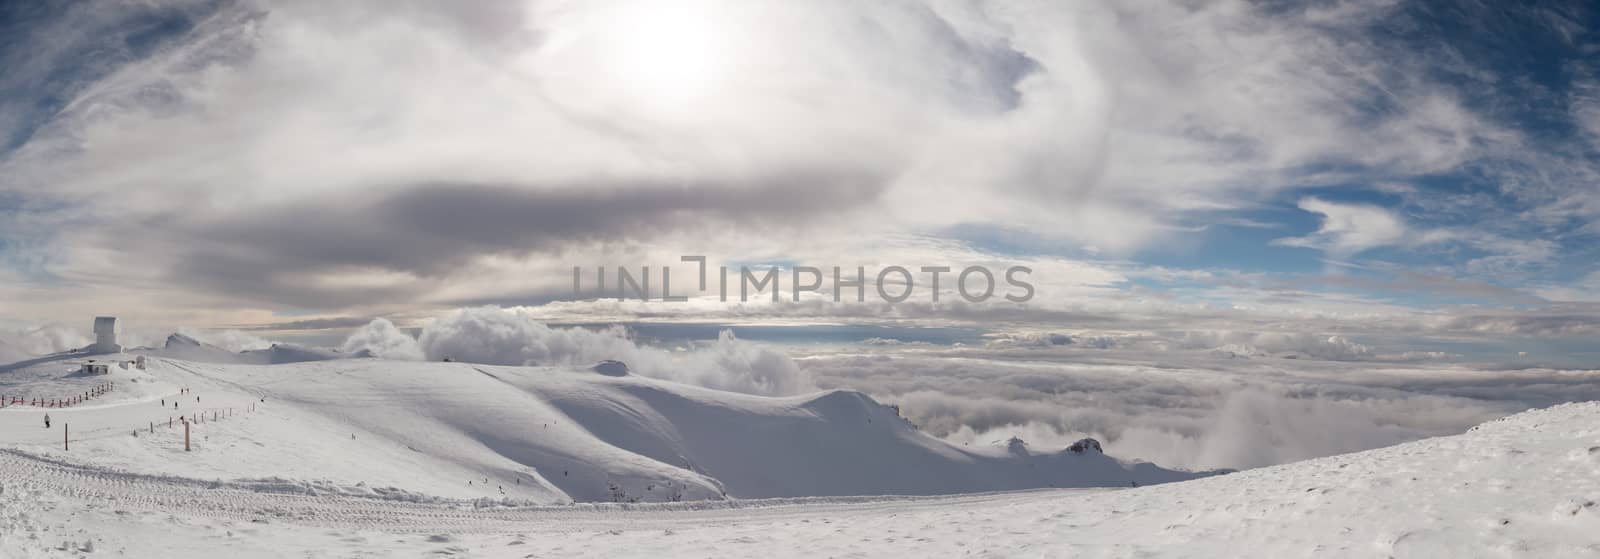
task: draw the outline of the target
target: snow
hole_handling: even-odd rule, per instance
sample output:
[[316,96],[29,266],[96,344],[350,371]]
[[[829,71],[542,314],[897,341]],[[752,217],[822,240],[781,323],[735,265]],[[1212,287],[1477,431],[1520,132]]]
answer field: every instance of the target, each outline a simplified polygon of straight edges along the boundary
[[332,350],[280,343],[274,344],[267,348],[234,352],[207,344],[187,335],[175,333],[169,336],[162,348],[139,348],[129,352],[151,356],[210,363],[235,364],[282,364],[370,356],[364,353],[348,354]]
[[[1600,543],[1600,403],[1571,404],[1512,416],[1457,436],[1429,439],[1376,450],[1210,477],[1114,460],[1083,440],[1078,449],[1034,449],[1021,440],[962,448],[922,434],[890,408],[850,390],[779,399],[730,393],[588,368],[510,367],[338,358],[276,365],[210,363],[151,357],[148,370],[112,368],[111,376],[70,377],[83,356],[68,354],[0,370],[0,391],[72,392],[80,382],[116,381],[117,390],[77,407],[49,410],[56,422],[71,425],[72,449],[61,451],[61,427],[43,428],[38,407],[0,409],[0,547],[7,557],[90,556],[107,553],[138,557],[400,556],[838,556],[1347,556],[1597,556]],[[150,424],[200,412],[207,419],[191,426],[192,451],[182,449],[182,427]]]

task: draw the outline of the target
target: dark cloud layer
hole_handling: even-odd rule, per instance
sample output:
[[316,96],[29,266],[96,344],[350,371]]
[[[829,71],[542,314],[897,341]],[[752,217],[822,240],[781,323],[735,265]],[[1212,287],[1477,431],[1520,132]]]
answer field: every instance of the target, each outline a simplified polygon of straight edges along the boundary
[[[867,177],[811,177],[795,175],[741,184],[670,183],[662,184],[632,183],[557,187],[444,184],[382,190],[365,195],[330,196],[281,206],[165,223],[160,233],[173,252],[170,280],[196,284],[260,302],[312,306],[344,306],[397,298],[414,298],[436,282],[471,269],[472,262],[490,255],[521,257],[535,253],[553,253],[571,245],[595,242],[648,242],[652,236],[684,231],[725,232],[734,227],[780,235],[794,231],[787,223],[848,211],[851,206],[868,203],[881,190],[881,182]],[[322,287],[304,281],[308,274],[343,270],[401,272],[415,279],[393,287]]]

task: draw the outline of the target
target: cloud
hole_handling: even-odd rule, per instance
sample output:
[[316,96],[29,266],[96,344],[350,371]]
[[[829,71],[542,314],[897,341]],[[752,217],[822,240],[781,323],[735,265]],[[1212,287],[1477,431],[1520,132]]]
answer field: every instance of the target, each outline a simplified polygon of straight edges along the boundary
[[1129,429],[1123,432],[1117,448],[1145,456],[1184,454],[1193,456],[1191,464],[1218,464],[1238,468],[1279,464],[1323,456],[1372,449],[1429,436],[1428,432],[1409,425],[1389,424],[1382,417],[1386,405],[1368,402],[1291,397],[1255,389],[1245,389],[1228,395],[1219,408],[1202,420],[1200,432],[1194,436],[1175,436],[1174,432],[1144,428]]
[[1094,349],[1060,346],[1013,348],[913,347],[878,346],[870,353],[817,351],[796,358],[823,388],[852,387],[899,406],[903,414],[926,431],[959,443],[986,444],[1019,435],[1036,448],[1057,448],[1089,435],[1102,441],[1112,454],[1190,468],[1252,467],[1367,449],[1424,437],[1457,433],[1481,422],[1529,408],[1600,398],[1600,371],[1528,368],[1501,370],[1432,362],[1388,363],[1330,361],[1307,356],[1292,360],[1275,357],[1236,358],[1198,349],[1174,349],[1153,353],[1148,348]]
[[[1430,436],[1428,432],[1405,426],[1384,423],[1368,405],[1358,402],[1287,397],[1251,387],[1226,395],[1221,405],[1179,427],[1159,427],[1135,420],[1127,428],[1091,429],[1061,425],[1083,425],[1076,421],[1052,422],[1029,418],[979,431],[964,423],[943,438],[960,444],[982,444],[1017,436],[1035,448],[1060,449],[1083,437],[1098,437],[1119,456],[1140,458],[1163,465],[1192,468],[1248,468],[1286,463],[1316,457],[1366,450]],[[907,401],[905,408],[916,405],[915,401]]]
[[1270,355],[1301,357],[1333,361],[1359,361],[1372,360],[1380,357],[1373,348],[1350,340],[1342,336],[1301,332],[1238,332],[1216,331],[1186,331],[1178,342],[1179,346],[1188,349],[1220,350],[1241,356]]
[[1556,307],[1529,312],[1482,312],[1458,315],[1444,320],[1442,327],[1448,331],[1533,337],[1564,337],[1579,338],[1600,335],[1600,317],[1596,316],[1597,309],[1595,304],[1579,304],[1563,307]]
[[379,357],[390,359],[419,361],[424,359],[424,355],[415,338],[403,332],[390,321],[383,318],[377,318],[352,332],[342,344],[341,351],[352,354],[365,351]]
[[1579,69],[1581,78],[1572,85],[1569,104],[1573,119],[1593,150],[1600,153],[1600,73],[1590,69]]
[[321,330],[360,327],[370,324],[373,319],[357,317],[335,316],[331,317],[306,319],[274,322],[250,327],[253,330]]
[[58,324],[44,325],[8,331],[0,330],[0,355],[0,361],[13,361],[31,357],[41,356],[81,348],[91,344],[92,340],[74,328]]
[[500,365],[556,366],[585,368],[604,360],[620,360],[627,364],[633,373],[716,389],[763,395],[794,395],[816,389],[808,375],[780,350],[765,348],[737,339],[727,330],[715,341],[677,352],[637,344],[621,326],[598,329],[549,327],[522,312],[490,307],[454,310],[430,321],[415,340],[386,320],[378,319],[353,333],[341,348],[347,352],[369,350],[382,358],[444,360]]
[[1403,221],[1391,211],[1376,206],[1332,203],[1316,198],[1305,198],[1300,201],[1299,208],[1305,211],[1322,215],[1322,223],[1317,231],[1305,237],[1280,238],[1273,242],[1280,245],[1319,249],[1340,256],[1350,256],[1375,248],[1411,242],[1408,229]]
[[1528,239],[1510,238],[1491,230],[1462,227],[1419,227],[1409,223],[1393,210],[1371,205],[1335,203],[1309,196],[1299,201],[1299,209],[1323,216],[1318,230],[1304,236],[1279,238],[1272,241],[1273,245],[1318,249],[1338,258],[1348,258],[1379,248],[1394,247],[1417,251],[1442,246],[1461,246],[1479,254],[1464,260],[1460,266],[1461,270],[1492,277],[1554,262],[1560,252],[1560,244],[1548,239]]
[[608,358],[629,358],[638,348],[618,330],[599,332],[577,328],[554,329],[510,311],[486,307],[453,311],[429,324],[419,337],[419,345],[430,359],[448,359],[502,365],[582,365]]
[[752,180],[739,186],[646,184],[640,181],[555,187],[532,185],[425,185],[348,198],[315,199],[277,208],[255,208],[237,214],[227,213],[174,220],[163,236],[175,258],[164,280],[196,282],[240,297],[310,306],[359,304],[397,298],[416,298],[467,270],[482,257],[520,258],[535,253],[551,254],[570,244],[597,241],[623,242],[678,228],[702,228],[709,219],[728,223],[753,222],[784,215],[791,217],[864,202],[874,191],[873,181],[863,177],[812,177],[792,175]]
[[[58,281],[29,286],[30,292],[112,298],[108,277],[148,291],[207,297],[208,308],[289,309],[370,316],[419,311],[426,305],[552,296],[507,278],[559,274],[570,255],[633,250],[724,252],[732,260],[816,250],[855,236],[998,227],[1037,244],[1121,257],[1176,239],[1208,223],[1252,223],[1230,212],[1252,209],[1284,192],[1362,177],[1389,182],[1462,170],[1473,161],[1513,159],[1533,150],[1433,69],[1461,67],[1460,57],[1386,40],[1374,27],[1417,15],[1387,2],[1351,1],[1280,11],[1245,2],[1072,4],[690,2],[656,18],[649,2],[614,1],[582,3],[493,3],[464,6],[417,2],[274,3],[242,2],[119,3],[105,10],[55,9],[12,50],[0,90],[61,99],[60,107],[40,113],[13,107],[20,144],[0,155],[0,192],[25,200],[7,257]],[[1313,200],[1301,205],[1328,211],[1324,231],[1289,242],[1352,255],[1394,242],[1404,223],[1380,211]],[[1548,259],[1563,247],[1529,245],[1524,259]],[[1485,259],[1488,272],[1518,264]],[[117,53],[97,64],[81,53]]]

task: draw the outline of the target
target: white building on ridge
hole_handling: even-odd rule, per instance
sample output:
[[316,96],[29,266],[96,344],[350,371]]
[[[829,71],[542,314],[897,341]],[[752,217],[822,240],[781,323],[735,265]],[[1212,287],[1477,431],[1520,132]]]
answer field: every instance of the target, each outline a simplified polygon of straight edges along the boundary
[[120,353],[122,349],[117,342],[118,328],[115,317],[107,316],[102,316],[95,319],[94,331],[96,335],[96,342],[91,351],[98,354],[111,353]]

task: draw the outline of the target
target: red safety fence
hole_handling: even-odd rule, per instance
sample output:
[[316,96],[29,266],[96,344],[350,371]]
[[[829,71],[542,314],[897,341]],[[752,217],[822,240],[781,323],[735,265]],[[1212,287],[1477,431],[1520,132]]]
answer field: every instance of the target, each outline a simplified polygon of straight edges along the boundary
[[98,385],[82,393],[66,397],[50,398],[27,396],[20,396],[0,395],[0,407],[17,406],[31,406],[49,408],[62,408],[80,404],[110,392],[114,390],[114,383],[110,382]]

